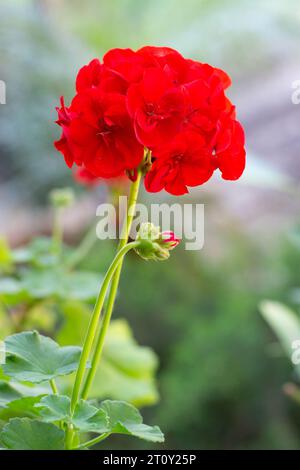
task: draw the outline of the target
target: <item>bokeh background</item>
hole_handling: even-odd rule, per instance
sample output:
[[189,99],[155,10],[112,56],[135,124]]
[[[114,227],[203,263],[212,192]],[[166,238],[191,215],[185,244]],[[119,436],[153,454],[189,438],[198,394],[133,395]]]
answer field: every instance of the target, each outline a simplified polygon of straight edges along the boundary
[[[115,316],[127,318],[139,343],[151,346],[160,358],[158,377],[160,403],[142,410],[148,421],[158,423],[166,434],[166,447],[175,449],[256,448],[299,448],[300,430],[300,409],[282,392],[283,384],[293,379],[293,369],[276,344],[275,337],[260,315],[258,304],[265,298],[283,301],[297,310],[298,306],[291,292],[299,282],[300,245],[297,225],[299,221],[300,131],[300,106],[292,103],[293,82],[300,79],[300,6],[297,0],[155,0],[148,2],[136,0],[0,0],[0,77],[7,85],[7,104],[0,107],[0,232],[12,246],[19,246],[38,235],[49,232],[51,217],[46,203],[50,188],[74,185],[71,174],[52,144],[60,133],[54,123],[56,106],[62,94],[67,101],[72,97],[76,72],[85,63],[113,47],[139,47],[147,44],[172,46],[186,56],[223,68],[232,76],[233,84],[229,93],[237,108],[238,116],[246,130],[248,161],[246,172],[239,182],[223,182],[217,175],[206,185],[183,197],[181,202],[200,202],[205,204],[205,246],[200,252],[187,252],[180,247],[167,263],[141,263],[133,256],[126,261]],[[65,219],[66,238],[75,244],[95,217],[95,206],[107,196],[104,187],[91,193],[75,187],[78,195],[76,207],[69,211]],[[106,267],[111,250],[108,242],[99,242],[83,264],[96,271]],[[106,445],[124,448],[148,445],[124,440],[114,440]],[[158,198],[143,192],[141,198],[149,204]],[[163,195],[164,201],[174,202],[173,198]]]

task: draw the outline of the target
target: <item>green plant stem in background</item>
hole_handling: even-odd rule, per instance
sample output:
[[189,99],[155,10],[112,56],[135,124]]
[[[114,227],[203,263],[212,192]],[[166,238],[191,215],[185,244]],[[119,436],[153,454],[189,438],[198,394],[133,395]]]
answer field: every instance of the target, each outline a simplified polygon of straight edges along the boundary
[[[82,392],[82,398],[87,398],[89,391],[91,385],[97,370],[98,365],[100,360],[105,338],[107,332],[111,317],[118,288],[123,261],[123,257],[115,272],[109,293],[106,307],[97,340],[91,363],[91,367],[88,373]],[[134,215],[140,184],[142,174],[141,170],[138,170],[137,179],[131,186],[126,217],[123,224],[121,236],[118,247],[118,254],[122,251],[127,244],[130,231]]]
[[54,207],[54,220],[53,224],[52,241],[52,251],[54,255],[59,256],[61,252],[63,237],[62,215],[63,209],[62,207]]
[[97,241],[96,232],[96,224],[93,224],[86,234],[78,247],[71,255],[66,261],[66,265],[69,269],[73,269],[76,266],[85,258],[92,248],[96,242]]

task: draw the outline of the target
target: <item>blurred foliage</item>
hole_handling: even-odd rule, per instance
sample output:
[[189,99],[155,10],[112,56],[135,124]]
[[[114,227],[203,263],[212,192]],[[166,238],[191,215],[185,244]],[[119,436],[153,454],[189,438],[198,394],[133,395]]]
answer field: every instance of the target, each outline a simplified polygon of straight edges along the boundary
[[[62,258],[53,253],[53,240],[48,238],[36,238],[27,245],[12,251],[3,239],[0,244],[0,274],[0,324],[0,340],[15,332],[37,329],[57,339],[60,345],[82,345],[90,317],[92,307],[96,299],[101,281],[101,276],[95,271],[70,270],[66,261],[76,252],[70,247],[64,245]],[[109,398],[124,400],[140,406],[151,405],[159,401],[155,380],[157,365],[157,359],[152,349],[139,346],[134,339],[130,328],[125,320],[118,320],[111,324],[100,365],[91,392],[92,399]],[[67,378],[62,381],[61,386],[67,394],[73,382]],[[1,419],[9,413],[6,409]],[[0,400],[4,398],[0,389]]]

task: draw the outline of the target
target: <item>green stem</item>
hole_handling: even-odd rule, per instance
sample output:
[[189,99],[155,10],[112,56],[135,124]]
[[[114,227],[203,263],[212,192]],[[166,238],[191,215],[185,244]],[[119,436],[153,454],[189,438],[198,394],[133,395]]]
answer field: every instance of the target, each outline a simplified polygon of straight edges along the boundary
[[82,261],[90,251],[93,246],[97,240],[96,233],[96,227],[94,223],[90,229],[89,229],[78,247],[66,261],[66,266],[70,269],[72,269]]
[[74,434],[73,425],[71,424],[69,424],[66,429],[65,436],[65,449],[67,450],[71,450],[72,448]]
[[58,393],[58,389],[56,383],[54,379],[52,379],[48,382],[50,382],[50,385],[52,390],[55,395],[59,394]]
[[[89,371],[83,387],[82,396],[83,400],[87,398],[89,390],[95,376],[96,372],[101,356],[102,351],[110,321],[113,309],[118,288],[123,261],[122,258],[117,268],[114,275],[108,297],[106,309],[103,318],[97,340],[91,363],[91,367]],[[126,218],[124,222],[118,248],[119,252],[126,247],[134,215],[135,215],[135,209],[138,195],[142,172],[138,169],[137,180],[132,184],[130,192]]]
[[62,219],[61,221],[62,215],[62,208],[60,207],[54,207],[54,220],[53,224],[52,243],[52,250],[53,254],[59,256],[61,252],[62,243],[63,239],[63,234]]
[[111,433],[105,433],[91,440],[79,445],[79,446],[72,450],[79,450],[83,448],[90,447],[102,441],[108,437]]
[[126,253],[139,244],[139,242],[131,242],[118,251],[105,276],[96,302],[92,316],[90,321],[82,350],[74,384],[71,401],[71,414],[73,414],[79,398],[81,385],[85,372],[88,360],[96,333],[99,319],[104,302],[106,293],[110,282],[114,274]]

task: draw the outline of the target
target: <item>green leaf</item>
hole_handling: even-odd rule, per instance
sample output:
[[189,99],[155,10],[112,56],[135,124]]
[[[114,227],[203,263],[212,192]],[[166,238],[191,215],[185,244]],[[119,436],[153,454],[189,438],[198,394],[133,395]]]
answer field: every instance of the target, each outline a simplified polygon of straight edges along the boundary
[[121,401],[113,401],[107,400],[103,402],[99,408],[90,404],[86,401],[80,400],[76,407],[72,418],[70,415],[70,398],[66,396],[54,395],[49,395],[42,398],[36,406],[39,410],[41,418],[47,422],[54,422],[63,420],[73,424],[75,428],[81,432],[114,433],[131,435],[146,440],[153,442],[163,442],[164,438],[160,430],[157,426],[150,426],[143,424],[143,420],[141,415],[137,409],[132,405]]
[[13,252],[13,260],[17,263],[30,263],[34,266],[41,267],[47,267],[52,266],[58,263],[58,258],[51,253],[52,245],[52,239],[45,237],[39,237],[33,239],[27,246],[16,249]]
[[23,287],[30,296],[34,298],[41,299],[51,297],[60,297],[64,295],[64,276],[62,270],[58,268],[52,268],[45,270],[26,270],[23,275],[22,279],[21,279]]
[[73,425],[82,432],[93,432],[102,433],[106,432],[107,428],[108,422],[107,416],[104,410],[99,409],[91,405],[87,402],[81,399],[76,408],[72,420]]
[[64,450],[64,431],[52,424],[26,418],[13,418],[4,427],[0,435],[0,439],[5,448],[13,450]]
[[13,265],[13,261],[12,254],[9,247],[7,242],[4,238],[0,238],[0,270],[6,272],[10,271]]
[[65,396],[57,395],[48,395],[42,398],[39,403],[37,403],[36,407],[39,411],[40,416],[42,417],[44,421],[49,422],[53,422],[63,420],[68,420],[70,415],[70,405],[71,403],[69,397]]
[[73,424],[76,429],[82,432],[94,432],[101,433],[106,432],[108,422],[106,413],[102,410],[100,410],[94,406],[83,400],[80,400],[76,406],[72,418],[70,415],[70,404],[71,406],[70,398],[66,396],[56,395],[49,395],[42,398],[40,402],[36,406],[39,410],[40,415],[45,422],[53,422],[63,420]]
[[14,378],[20,381],[27,381],[33,383],[38,383],[55,378],[57,376],[69,374],[76,370],[80,356],[81,348],[73,346],[61,347],[50,338],[40,335],[37,331],[25,332],[9,336],[5,341],[7,355],[6,362],[3,366],[3,370],[6,375]]
[[127,402],[106,400],[102,403],[100,408],[106,412],[109,420],[108,430],[107,432],[131,435],[152,442],[164,442],[164,437],[158,426],[150,426],[143,424],[143,420],[141,415],[137,409],[132,405]]
[[263,316],[278,337],[282,346],[290,359],[293,352],[292,345],[294,341],[300,339],[300,320],[296,313],[284,305],[278,302],[268,301],[263,301],[260,305],[260,310]]
[[19,303],[25,300],[27,300],[28,296],[22,284],[19,280],[12,277],[4,277],[0,279],[0,298],[5,304],[10,305],[14,305]]
[[65,276],[65,293],[64,298],[69,299],[88,301],[94,301],[98,294],[102,280],[100,275],[93,272],[79,271],[74,271]]
[[62,326],[59,331],[56,337],[59,344],[64,345],[71,345],[73,344],[78,345],[82,344],[85,336],[86,331],[91,314],[91,309],[87,305],[82,302],[78,301],[66,301],[61,306],[61,310],[63,315],[63,319]]
[[40,402],[41,396],[31,396],[27,397],[22,397],[11,401],[4,406],[0,411],[0,419],[6,421],[12,418],[17,417],[24,417],[35,418],[39,416],[39,412],[35,405]]
[[94,301],[98,293],[101,280],[97,274],[92,272],[66,272],[61,266],[56,266],[46,269],[42,269],[28,270],[24,271],[21,281],[21,284],[24,290],[33,298],[42,299],[50,297],[54,297],[65,300],[77,300]]
[[21,397],[21,393],[14,388],[9,382],[1,380],[0,383],[0,407],[5,405],[9,402],[18,398]]

